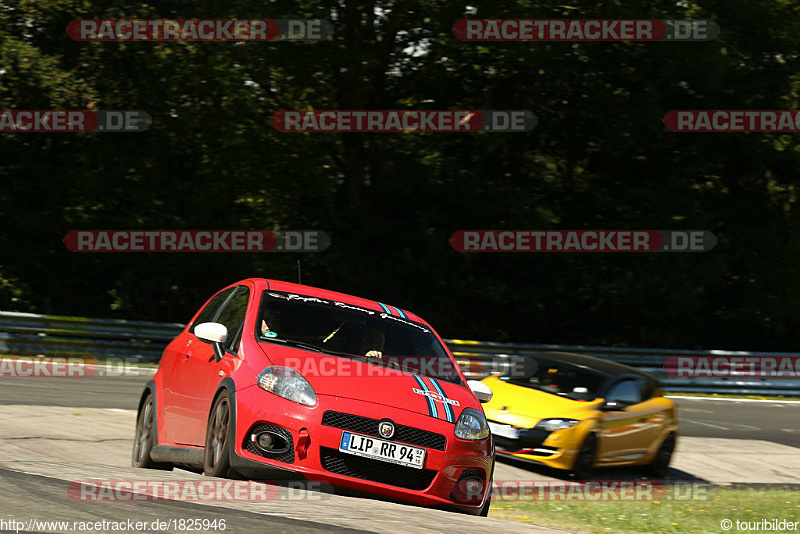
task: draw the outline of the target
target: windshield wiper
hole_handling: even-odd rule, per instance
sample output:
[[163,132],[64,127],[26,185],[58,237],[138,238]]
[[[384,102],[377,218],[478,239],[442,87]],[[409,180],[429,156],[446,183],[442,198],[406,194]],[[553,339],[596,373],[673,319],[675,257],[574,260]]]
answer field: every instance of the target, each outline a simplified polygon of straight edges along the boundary
[[261,339],[265,341],[282,343],[282,344],[294,347],[313,351],[322,353],[329,352],[320,347],[310,344],[290,339],[273,338],[262,336],[261,335]]
[[393,365],[395,368],[403,372],[406,372],[411,373],[411,371],[407,369],[404,369],[397,361],[389,359],[384,360],[380,359],[385,365],[387,367],[389,367],[389,364]]
[[403,372],[413,372],[404,368],[400,364],[393,360],[380,358],[371,358],[364,355],[332,350],[314,345],[290,339],[272,338],[261,336],[262,340],[281,343],[285,345],[321,353],[350,358],[358,358],[370,363],[378,363],[387,368],[391,366]]
[[290,339],[272,338],[262,336],[261,339],[270,342],[278,342],[289,346],[309,350],[316,352],[338,356],[353,358],[366,358],[366,356],[333,350],[307,343]]

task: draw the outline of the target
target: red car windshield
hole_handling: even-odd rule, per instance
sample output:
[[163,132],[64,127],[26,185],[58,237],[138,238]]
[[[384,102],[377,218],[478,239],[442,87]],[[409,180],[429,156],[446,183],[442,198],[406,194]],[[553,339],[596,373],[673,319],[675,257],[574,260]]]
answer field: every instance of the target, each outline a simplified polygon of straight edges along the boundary
[[428,326],[394,315],[319,297],[274,291],[264,291],[256,327],[256,335],[260,342],[283,344],[342,357],[359,358],[369,363],[384,366],[460,384],[461,379],[444,347]]

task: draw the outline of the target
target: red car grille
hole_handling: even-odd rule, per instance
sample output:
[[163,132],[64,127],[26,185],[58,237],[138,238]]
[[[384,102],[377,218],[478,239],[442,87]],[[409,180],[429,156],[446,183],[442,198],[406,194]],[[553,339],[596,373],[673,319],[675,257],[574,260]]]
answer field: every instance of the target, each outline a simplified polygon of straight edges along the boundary
[[413,490],[421,491],[429,487],[436,475],[436,471],[424,469],[417,469],[376,460],[349,455],[328,447],[320,447],[321,462],[324,469],[335,474],[366,480]]
[[[384,439],[378,433],[378,425],[381,420],[333,411],[327,411],[323,414],[322,425],[328,426]],[[412,427],[395,424],[395,434],[391,440],[410,444],[432,449],[445,451],[447,441],[444,435]]]

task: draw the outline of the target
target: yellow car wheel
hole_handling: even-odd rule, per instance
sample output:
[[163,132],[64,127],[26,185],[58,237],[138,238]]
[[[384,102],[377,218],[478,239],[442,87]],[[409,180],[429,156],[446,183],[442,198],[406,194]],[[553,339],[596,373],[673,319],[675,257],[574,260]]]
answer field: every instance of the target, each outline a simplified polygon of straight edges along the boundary
[[659,448],[657,453],[653,461],[649,466],[649,470],[651,474],[657,477],[662,478],[666,476],[674,449],[675,449],[676,439],[674,433],[670,433],[663,441]]
[[573,466],[572,472],[578,480],[586,480],[590,476],[596,460],[597,450],[597,438],[593,433],[589,433],[579,449]]

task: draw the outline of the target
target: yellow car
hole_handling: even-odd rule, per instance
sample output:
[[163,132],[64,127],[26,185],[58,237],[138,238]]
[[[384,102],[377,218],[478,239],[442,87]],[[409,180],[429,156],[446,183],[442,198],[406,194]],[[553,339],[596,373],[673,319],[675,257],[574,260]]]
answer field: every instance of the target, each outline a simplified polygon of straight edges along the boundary
[[675,447],[678,430],[675,402],[664,397],[655,378],[648,374],[618,363],[578,354],[549,352],[525,357],[524,365],[513,369],[507,376],[491,376],[481,380],[494,391],[491,401],[483,405],[499,457],[508,456],[572,472],[577,479],[588,479],[593,468],[604,466],[647,466],[651,474],[662,477],[666,474]]

